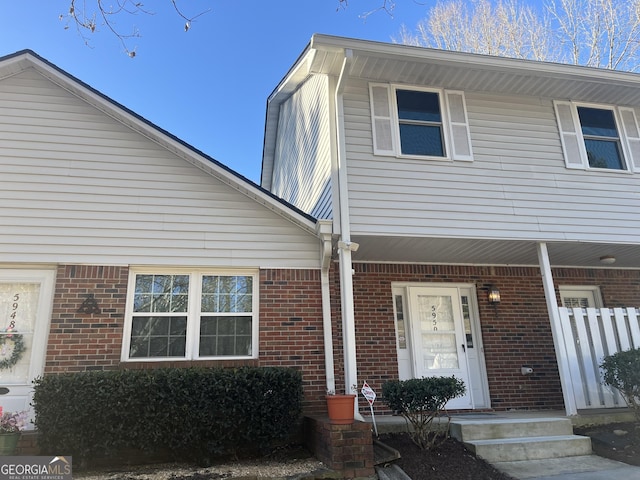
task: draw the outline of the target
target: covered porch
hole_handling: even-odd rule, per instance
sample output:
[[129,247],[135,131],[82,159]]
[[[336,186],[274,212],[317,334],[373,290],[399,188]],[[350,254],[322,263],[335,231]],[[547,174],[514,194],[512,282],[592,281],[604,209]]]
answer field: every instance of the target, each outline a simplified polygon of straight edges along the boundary
[[[452,239],[360,237],[353,236],[360,248],[339,252],[342,293],[352,292],[362,270],[353,270],[353,265],[379,262],[404,264],[413,263],[424,265],[471,265],[475,267],[505,266],[515,269],[521,266],[536,267],[542,284],[538,291],[546,303],[546,325],[551,331],[564,407],[563,415],[582,419],[586,410],[619,409],[626,407],[614,392],[609,392],[602,385],[598,366],[605,355],[640,346],[639,312],[628,304],[640,303],[640,292],[634,279],[640,269],[640,245],[589,244],[578,242],[547,242]],[[619,278],[607,286],[606,304],[616,309],[597,308],[590,312],[579,307],[562,307],[561,290],[555,282],[552,271],[578,269],[605,272],[609,269],[616,272]],[[343,304],[342,314],[344,341],[344,389],[348,392],[361,383],[356,357],[355,318],[352,300]],[[481,305],[480,315],[491,316],[491,311]],[[477,283],[479,293],[486,287],[484,278]],[[497,410],[505,410],[505,405],[490,405]],[[604,257],[609,262],[615,258],[615,264],[602,262]],[[616,295],[615,287],[625,294]],[[526,298],[519,305],[527,306]],[[570,279],[571,273],[562,280]],[[424,277],[424,282],[431,281]]]

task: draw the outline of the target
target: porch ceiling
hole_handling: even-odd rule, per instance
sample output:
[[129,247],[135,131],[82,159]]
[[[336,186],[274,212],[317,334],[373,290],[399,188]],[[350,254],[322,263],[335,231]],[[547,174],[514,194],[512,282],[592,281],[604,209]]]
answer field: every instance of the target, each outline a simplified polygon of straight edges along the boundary
[[[425,238],[352,236],[352,240],[360,245],[358,251],[353,254],[353,260],[357,262],[462,264],[485,265],[524,265],[539,266],[535,241],[489,240],[477,239]],[[546,242],[552,266],[629,268],[640,268],[640,245],[623,245],[570,242]],[[613,265],[604,265],[599,258],[604,256],[612,256],[617,259]]]

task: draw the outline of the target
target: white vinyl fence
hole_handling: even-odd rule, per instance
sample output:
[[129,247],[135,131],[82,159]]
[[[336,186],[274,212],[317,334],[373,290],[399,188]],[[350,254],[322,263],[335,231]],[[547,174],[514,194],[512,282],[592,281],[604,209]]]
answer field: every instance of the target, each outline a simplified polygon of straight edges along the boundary
[[594,308],[570,308],[560,307],[559,312],[567,359],[560,359],[567,362],[571,373],[571,378],[577,409],[611,408],[627,406],[624,401],[617,392],[603,385],[601,371],[599,366],[605,356],[618,352],[640,347],[640,310],[635,308],[598,309]]

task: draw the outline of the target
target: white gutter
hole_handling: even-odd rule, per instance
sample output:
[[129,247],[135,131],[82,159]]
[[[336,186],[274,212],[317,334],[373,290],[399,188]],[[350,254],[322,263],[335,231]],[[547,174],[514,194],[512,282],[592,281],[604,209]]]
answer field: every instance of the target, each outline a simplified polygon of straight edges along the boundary
[[326,392],[335,392],[335,374],[333,344],[331,304],[330,301],[330,290],[329,273],[332,256],[332,222],[329,220],[319,220],[317,224],[317,233],[321,241],[321,290],[325,360]]
[[336,87],[335,102],[337,150],[337,172],[339,188],[339,203],[341,240],[338,244],[342,310],[343,338],[344,368],[345,394],[356,394],[354,405],[355,418],[360,421],[365,421],[358,411],[357,390],[358,385],[357,370],[354,308],[353,293],[353,272],[351,252],[357,250],[358,245],[350,241],[350,223],[346,155],[346,142],[344,134],[344,116],[343,95],[344,83],[353,54],[348,48],[344,53],[344,59]]
[[567,416],[572,416],[577,415],[577,406],[572,384],[567,352],[561,326],[559,313],[552,274],[550,264],[546,243],[541,242],[537,244],[538,257],[542,276],[544,290],[551,327],[562,390],[564,403]]

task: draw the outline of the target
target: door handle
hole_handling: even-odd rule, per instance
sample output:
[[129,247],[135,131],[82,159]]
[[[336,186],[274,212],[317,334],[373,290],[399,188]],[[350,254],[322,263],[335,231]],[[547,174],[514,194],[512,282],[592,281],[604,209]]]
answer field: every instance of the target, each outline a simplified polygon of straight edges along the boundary
[[4,395],[8,393],[9,393],[10,390],[8,388],[4,387],[0,387],[0,395]]
[[466,348],[465,344],[461,344],[462,348],[463,348],[463,352],[467,353],[466,352]]

